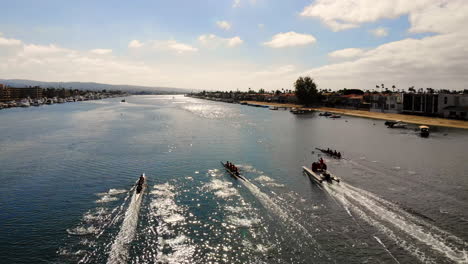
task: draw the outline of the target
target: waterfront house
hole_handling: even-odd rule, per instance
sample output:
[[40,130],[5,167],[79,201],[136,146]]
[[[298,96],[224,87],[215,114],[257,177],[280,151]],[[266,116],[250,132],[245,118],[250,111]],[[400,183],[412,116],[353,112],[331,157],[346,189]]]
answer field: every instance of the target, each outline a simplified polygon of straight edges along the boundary
[[441,117],[468,120],[468,94],[439,94],[438,100],[438,104],[440,109],[439,114]]
[[424,115],[431,116],[439,116],[439,94],[425,93],[404,93],[403,96],[403,113],[408,114]]
[[401,113],[403,110],[403,94],[401,93],[389,93],[385,94],[383,93],[380,93],[376,94],[372,94],[370,95],[371,105],[370,110],[371,112],[394,113]]

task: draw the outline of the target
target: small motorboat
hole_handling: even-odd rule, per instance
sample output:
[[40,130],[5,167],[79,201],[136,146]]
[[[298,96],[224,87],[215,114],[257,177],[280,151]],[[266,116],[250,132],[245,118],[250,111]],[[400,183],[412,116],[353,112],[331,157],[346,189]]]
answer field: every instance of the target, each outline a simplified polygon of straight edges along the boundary
[[308,168],[305,166],[303,166],[303,172],[316,181],[316,182],[321,183],[324,181],[328,181],[328,182],[332,183],[333,181],[340,182],[340,178],[337,177],[326,170],[315,171],[315,172],[309,168]]
[[339,115],[334,114],[328,117],[332,118],[341,118],[341,116]]
[[124,103],[127,101],[124,99],[122,99],[121,102]]
[[272,110],[278,110],[278,107],[276,106],[270,106],[269,109]]
[[429,135],[429,127],[427,126],[421,125],[423,126],[419,126],[420,134],[421,137],[428,137]]

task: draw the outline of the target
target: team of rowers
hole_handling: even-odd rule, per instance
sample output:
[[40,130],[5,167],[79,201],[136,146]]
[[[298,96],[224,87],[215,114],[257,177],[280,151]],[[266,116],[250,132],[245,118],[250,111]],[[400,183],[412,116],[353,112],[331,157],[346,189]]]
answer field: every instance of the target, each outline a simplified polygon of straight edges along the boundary
[[141,174],[141,175],[138,181],[137,186],[137,193],[140,193],[143,188],[143,185],[145,181],[145,177],[144,174]]
[[239,173],[239,169],[233,164],[228,161],[226,163],[226,167],[237,176],[241,175]]
[[326,149],[328,150],[321,150],[324,152],[332,156],[334,156],[338,158],[341,158],[341,153],[336,151],[337,150],[332,150],[328,148]]

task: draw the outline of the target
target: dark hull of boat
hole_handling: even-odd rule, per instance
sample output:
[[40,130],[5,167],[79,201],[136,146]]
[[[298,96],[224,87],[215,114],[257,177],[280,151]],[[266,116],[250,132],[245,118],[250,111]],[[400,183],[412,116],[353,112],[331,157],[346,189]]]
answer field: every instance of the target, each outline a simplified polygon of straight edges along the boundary
[[343,157],[341,156],[337,156],[333,154],[328,153],[325,149],[315,148],[325,154],[327,154],[329,156],[333,157],[337,159],[341,159]]
[[[334,181],[339,182],[340,182],[340,178],[332,174],[327,171],[323,172],[315,172],[308,168],[304,166],[303,165],[303,170],[308,176],[316,181],[316,182],[321,183],[325,181],[331,183]],[[327,172],[327,176],[323,175]]]

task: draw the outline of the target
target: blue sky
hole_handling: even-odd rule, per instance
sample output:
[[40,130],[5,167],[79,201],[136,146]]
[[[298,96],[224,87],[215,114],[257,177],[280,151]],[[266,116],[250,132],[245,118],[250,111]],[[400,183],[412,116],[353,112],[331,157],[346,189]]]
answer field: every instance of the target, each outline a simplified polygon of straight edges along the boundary
[[[368,63],[374,60],[381,66],[383,62],[400,67],[400,64],[411,65],[407,60],[411,52],[403,41],[412,40],[421,42],[412,45],[433,48],[427,53],[438,52],[430,43],[454,33],[461,37],[465,32],[461,26],[452,25],[451,14],[464,11],[467,4],[458,0],[420,0],[418,4],[407,4],[403,1],[382,0],[379,4],[368,0],[341,0],[291,1],[249,0],[237,0],[171,1],[142,0],[138,1],[51,1],[19,0],[15,1],[3,1],[0,19],[0,36],[8,45],[0,55],[6,57],[10,64],[7,70],[0,71],[0,78],[22,78],[58,81],[93,81],[160,86],[172,86],[199,89],[245,89],[249,87],[273,89],[289,86],[300,75],[310,75],[326,88],[367,88],[388,80],[404,87],[413,83],[429,86],[447,84],[447,77],[454,83],[449,86],[456,88],[461,85],[463,80],[453,82],[453,71],[445,70],[439,79],[419,77],[422,71],[410,67],[406,70],[391,68],[377,71],[375,80],[362,80],[372,75],[375,67]],[[33,65],[49,65],[57,62],[44,72],[35,73]],[[443,25],[444,21],[432,21],[430,17],[435,13],[440,17],[447,19],[447,31]],[[396,53],[395,61],[387,55],[386,46],[398,45],[391,48]],[[265,45],[279,34],[288,32],[274,45]],[[66,67],[61,67],[59,56],[72,58]],[[37,50],[46,46],[49,57],[45,56],[41,49],[41,56],[37,56]],[[461,13],[455,22],[462,23],[467,16]],[[20,41],[23,47],[12,48],[14,40]],[[19,58],[24,60],[27,53],[29,62],[17,65]],[[354,77],[342,74],[347,68],[354,73]],[[131,48],[129,43],[134,40],[142,44]],[[229,84],[220,85],[220,80],[230,79]],[[178,80],[178,74],[184,74],[184,81]],[[381,71],[390,71],[392,79]],[[393,79],[394,75],[401,76],[401,81]],[[414,64],[420,64],[419,58],[415,57]],[[439,60],[448,54],[438,54]],[[432,4],[440,4],[439,8],[434,9]],[[220,28],[221,21],[228,27]],[[372,32],[380,28],[379,34]],[[146,76],[155,74],[153,79]]]

